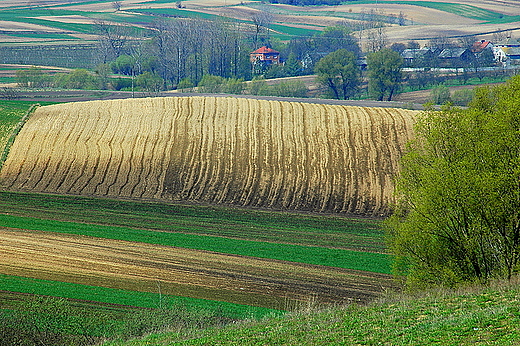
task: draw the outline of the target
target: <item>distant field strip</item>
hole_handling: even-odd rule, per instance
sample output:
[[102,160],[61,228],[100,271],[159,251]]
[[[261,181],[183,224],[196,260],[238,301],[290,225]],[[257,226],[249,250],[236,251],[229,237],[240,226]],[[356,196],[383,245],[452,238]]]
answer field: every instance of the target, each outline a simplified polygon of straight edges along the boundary
[[1,185],[5,189],[68,194],[200,202],[292,210],[368,214],[384,214],[392,200],[393,178],[397,171],[399,158],[407,140],[411,137],[415,111],[399,109],[355,107],[229,98],[195,97],[178,97],[84,102],[40,107],[23,128],[13,145],[0,175]]
[[382,289],[394,286],[390,275],[353,271],[337,268],[317,266],[223,254],[172,247],[48,232],[12,230],[4,229],[0,231],[1,249],[0,274],[22,276],[50,280],[146,292],[156,292],[159,288],[163,294],[209,299],[279,309],[284,309],[284,305],[291,301],[304,301],[311,298],[324,303],[345,303],[351,300],[367,301],[380,294]]
[[[492,21],[509,17],[509,16],[500,14],[500,13],[481,8],[473,5],[461,4],[454,2],[430,1],[403,1],[400,0],[396,1],[385,1],[383,3],[419,6],[430,8],[450,13],[464,17],[474,19],[486,21]],[[378,2],[376,1],[361,1],[356,4],[373,4]],[[511,17],[511,21],[515,21],[515,17]]]

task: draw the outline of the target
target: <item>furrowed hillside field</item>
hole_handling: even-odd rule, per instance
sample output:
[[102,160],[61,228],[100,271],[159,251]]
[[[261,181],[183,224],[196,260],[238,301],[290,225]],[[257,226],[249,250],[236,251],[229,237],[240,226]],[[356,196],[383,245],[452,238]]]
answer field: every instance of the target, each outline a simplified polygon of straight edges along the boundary
[[13,144],[0,176],[2,189],[65,194],[196,202],[292,210],[375,215],[385,214],[392,199],[393,178],[398,168],[398,160],[411,133],[416,112],[402,109],[374,108],[229,98],[197,97],[181,97],[82,102],[39,107],[26,123]]

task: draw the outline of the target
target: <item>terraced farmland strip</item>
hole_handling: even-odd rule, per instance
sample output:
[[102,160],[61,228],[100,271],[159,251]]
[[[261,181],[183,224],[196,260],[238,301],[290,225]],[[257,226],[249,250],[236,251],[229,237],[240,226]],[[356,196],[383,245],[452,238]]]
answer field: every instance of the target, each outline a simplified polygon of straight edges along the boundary
[[323,303],[343,303],[351,301],[365,301],[378,295],[384,287],[393,287],[391,276],[387,275],[272,260],[230,255],[172,247],[47,232],[27,231],[2,229],[0,233],[1,247],[0,274],[11,275],[146,292],[156,292],[159,284],[162,293],[280,309],[286,309],[288,302],[305,301],[311,298]]
[[203,310],[220,310],[223,316],[236,319],[245,319],[253,316],[259,318],[266,315],[281,312],[277,310],[210,300],[168,295],[157,292],[142,292],[80,284],[0,274],[0,307],[9,308],[13,301],[18,301],[26,299],[28,295],[36,295],[56,297],[78,300],[95,308],[99,308],[105,306],[111,310],[121,308],[127,310],[131,307],[148,308],[157,308],[161,306],[171,306],[183,308]]
[[13,215],[34,217],[42,219],[48,219],[140,228],[170,232],[179,232],[220,236],[249,240],[265,241],[339,248],[372,252],[384,252],[383,231],[380,227],[378,220],[364,219],[356,219],[327,215],[291,213],[193,205],[167,204],[83,197],[4,192],[0,191],[0,212]]
[[368,108],[229,98],[193,97],[96,101],[41,107],[22,129],[0,174],[1,186],[11,190],[137,198],[155,198],[165,201],[187,201],[290,210],[377,215],[386,214],[392,201],[393,179],[398,169],[398,159],[406,141],[411,138],[415,112],[401,109]]
[[1,215],[0,220],[0,227],[4,227],[45,231],[97,237],[106,239],[131,241],[135,242],[187,248],[191,249],[211,251],[220,253],[254,257],[318,265],[330,266],[348,269],[365,270],[378,273],[389,274],[390,270],[389,256],[384,254],[360,252],[341,249],[307,246],[269,242],[252,241],[220,237],[178,233],[169,233],[119,227],[101,226],[49,220],[41,220],[33,218],[24,218],[6,215]]

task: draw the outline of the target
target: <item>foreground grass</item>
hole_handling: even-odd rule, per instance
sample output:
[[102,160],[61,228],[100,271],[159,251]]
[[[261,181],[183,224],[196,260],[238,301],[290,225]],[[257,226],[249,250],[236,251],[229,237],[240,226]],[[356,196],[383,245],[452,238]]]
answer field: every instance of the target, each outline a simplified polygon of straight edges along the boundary
[[477,292],[431,294],[421,298],[403,298],[370,305],[365,307],[355,305],[318,312],[312,312],[296,314],[285,317],[277,317],[257,322],[206,331],[197,337],[185,341],[179,333],[153,334],[143,339],[126,342],[113,342],[105,345],[113,346],[195,345],[370,345],[518,345],[520,341],[520,289],[518,285],[507,288],[488,289]]

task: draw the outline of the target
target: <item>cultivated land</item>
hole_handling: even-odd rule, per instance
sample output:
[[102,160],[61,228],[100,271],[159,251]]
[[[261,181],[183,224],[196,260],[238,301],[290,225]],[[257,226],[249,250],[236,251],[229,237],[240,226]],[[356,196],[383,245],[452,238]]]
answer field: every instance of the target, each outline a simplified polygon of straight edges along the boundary
[[398,160],[411,133],[416,112],[402,109],[354,107],[230,98],[194,97],[190,98],[159,98],[85,102],[41,107],[30,117],[14,143],[0,175],[2,187],[6,189],[37,192],[195,202],[291,210],[376,215],[386,214],[392,201],[393,179],[398,169]]
[[348,21],[354,24],[362,19],[362,13],[372,10],[382,11],[387,15],[397,16],[401,13],[407,18],[404,26],[392,25],[388,27],[388,35],[391,42],[412,40],[425,41],[433,37],[455,37],[463,35],[478,35],[483,38],[491,38],[493,32],[499,30],[518,30],[520,26],[520,10],[516,1],[465,0],[461,1],[436,0],[432,1],[422,0],[410,1],[382,0],[345,2],[338,6],[319,6],[301,7],[278,4],[267,5],[258,1],[186,0],[181,2],[184,8],[178,9],[171,1],[123,0],[120,12],[115,10],[111,1],[56,1],[43,3],[9,0],[0,3],[0,37],[2,42],[15,44],[28,43],[67,43],[90,42],[96,39],[92,25],[96,18],[115,23],[129,23],[135,26],[145,27],[155,18],[167,16],[177,16],[186,17],[201,16],[206,18],[223,16],[241,21],[245,24],[252,24],[252,16],[259,11],[268,11],[272,16],[272,32],[283,39],[288,39],[295,35],[311,35],[327,26],[334,25],[341,21]]
[[[2,242],[0,268],[0,274],[54,281],[54,286],[63,287],[59,296],[82,299],[64,283],[196,298],[287,310],[298,308],[304,302],[328,303],[367,302],[380,294],[381,290],[396,288],[389,274],[389,259],[384,253],[383,234],[376,220],[359,220],[321,215],[294,214],[215,207],[171,205],[130,201],[4,192],[0,196],[0,237]],[[49,294],[45,289],[27,289],[23,285],[12,290],[19,292]],[[98,301],[141,306],[139,302],[126,303],[117,299],[102,299]],[[2,288],[13,280],[1,277]],[[91,300],[98,300],[99,296],[93,293]],[[205,305],[199,301],[189,303]]]
[[[47,294],[81,299],[69,285],[75,285],[186,297],[191,305],[204,306],[205,299],[272,309],[293,310],[308,302],[341,304],[348,302],[367,302],[378,296],[382,290],[397,288],[391,278],[389,259],[385,251],[382,231],[377,220],[356,220],[337,215],[292,213],[261,210],[242,209],[197,205],[164,204],[164,195],[155,202],[139,202],[134,199],[153,199],[158,194],[156,182],[150,193],[145,186],[139,196],[116,194],[118,200],[8,192],[0,193],[0,236],[2,240],[0,268],[2,287],[11,287],[7,291]],[[4,172],[20,157],[19,163],[29,161],[25,149],[43,149],[38,156],[47,155],[47,166],[55,166],[52,176],[56,178],[60,167],[64,167],[63,176],[73,173],[74,181],[98,182],[88,189],[95,191],[107,178],[122,191],[137,191],[135,173],[142,177],[153,173],[167,181],[171,159],[186,151],[192,161],[196,153],[205,153],[204,160],[212,160],[208,149],[201,149],[201,143],[223,154],[222,142],[236,140],[228,149],[237,148],[248,153],[247,142],[238,142],[247,136],[240,131],[238,116],[256,141],[251,141],[258,149],[256,166],[250,166],[243,177],[254,176],[253,167],[269,163],[270,157],[279,150],[267,144],[284,138],[284,147],[293,159],[285,163],[297,162],[295,155],[306,151],[291,149],[298,134],[317,139],[308,143],[314,148],[314,157],[303,159],[309,164],[320,161],[320,149],[317,123],[331,122],[326,128],[330,137],[345,144],[340,135],[332,136],[333,126],[353,126],[359,136],[366,127],[365,121],[378,121],[383,127],[398,124],[392,113],[402,120],[410,119],[415,112],[402,110],[302,104],[255,100],[219,99],[198,97],[192,98],[91,102],[42,107],[32,116],[21,131],[31,133],[22,153],[13,145]],[[29,104],[21,102],[4,103],[4,120],[7,133],[26,112]],[[93,172],[103,170],[105,178],[85,180],[84,173],[65,168],[78,162],[81,152],[72,142],[80,143],[85,153],[98,153],[99,157],[84,156],[83,165]],[[219,158],[206,166],[226,166],[226,173],[238,177],[231,168],[240,165]],[[223,183],[206,172],[189,184],[194,189],[209,174],[207,186]],[[64,157],[74,157],[73,161],[51,163],[53,157],[63,147],[70,149]],[[99,166],[102,157],[110,157],[118,166],[113,175],[107,173],[113,168]],[[125,299],[99,297],[94,293],[91,299],[116,304],[125,304]],[[397,129],[383,135],[371,135],[352,143],[368,141],[372,138],[395,138]],[[39,289],[21,283],[24,277],[42,280]],[[67,132],[63,140],[40,141],[37,137],[46,133],[58,137]],[[34,168],[26,181],[33,181],[32,175],[44,177],[46,173],[43,164],[39,173]],[[299,131],[290,122],[296,120],[310,132]],[[141,118],[131,116],[138,104],[142,108]],[[12,293],[2,293],[3,302],[12,302]],[[282,124],[293,131],[288,138],[281,129]],[[282,170],[283,164],[277,160],[272,171]],[[186,161],[183,169],[188,170],[197,162]],[[410,123],[400,124],[408,137]],[[317,170],[322,175],[329,174],[326,166]],[[62,287],[50,293],[44,286]],[[201,190],[215,191],[219,189],[216,185]],[[180,148],[165,143],[185,143]],[[100,136],[91,144],[87,137]],[[26,135],[19,133],[15,144]],[[109,153],[102,153],[101,148],[111,148]],[[309,113],[319,118],[305,119]],[[393,119],[385,126],[384,117]],[[250,186],[261,186],[246,179]],[[29,131],[34,121],[35,132]],[[119,181],[123,171],[127,176]],[[65,193],[56,189],[48,192]],[[144,303],[132,302],[138,307]],[[267,312],[254,312],[257,316]]]

